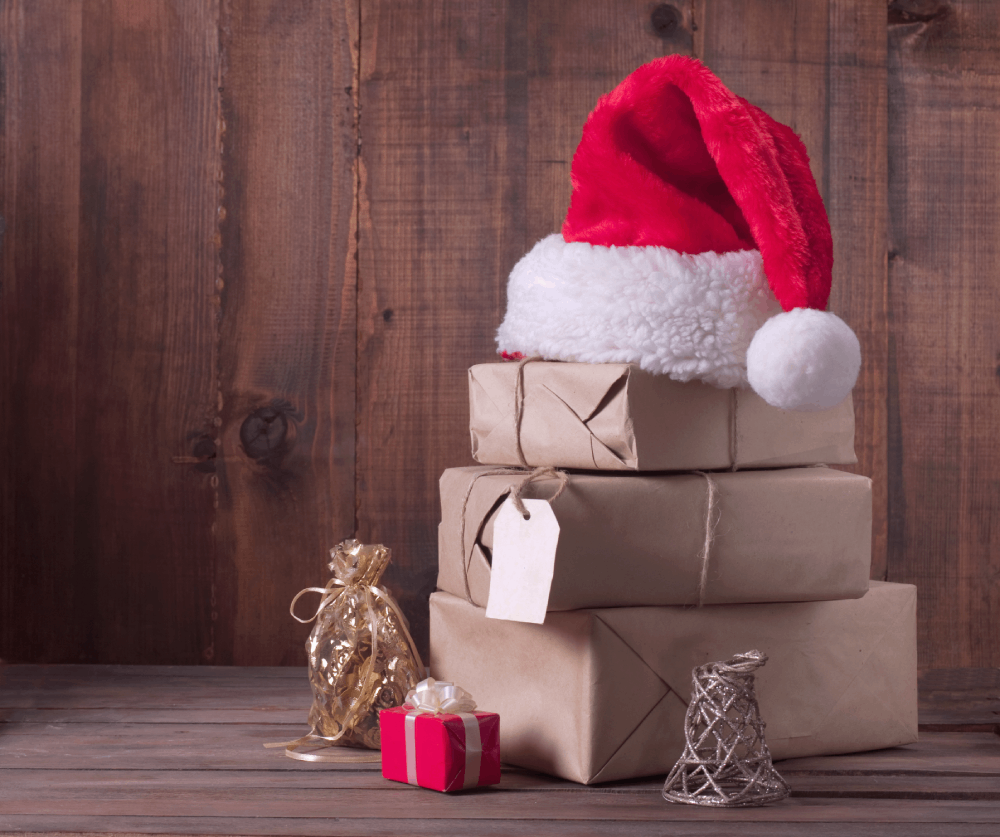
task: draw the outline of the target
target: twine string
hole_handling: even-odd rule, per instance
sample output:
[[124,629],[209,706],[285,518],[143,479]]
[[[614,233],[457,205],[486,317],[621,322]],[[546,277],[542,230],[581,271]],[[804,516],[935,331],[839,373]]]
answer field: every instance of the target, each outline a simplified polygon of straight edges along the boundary
[[540,356],[523,357],[518,361],[515,376],[513,421],[514,427],[515,449],[519,464],[525,468],[530,467],[524,456],[521,439],[521,427],[523,419],[525,399],[524,386],[524,369],[527,364],[543,360]]
[[[466,600],[474,605],[469,579],[469,574],[475,544],[470,547],[466,546],[466,524],[468,504],[477,482],[481,477],[523,475],[522,479],[510,487],[508,496],[519,513],[527,520],[530,516],[521,496],[527,485],[540,478],[551,477],[558,479],[561,484],[549,500],[550,504],[562,495],[569,483],[569,476],[564,471],[548,466],[541,466],[530,471],[514,467],[500,467],[478,472],[470,482],[463,499],[460,516],[459,543],[462,555],[463,582]],[[704,539],[698,558],[700,565],[697,606],[703,606],[707,588],[711,551],[719,519],[718,512],[718,485],[709,473],[702,471],[692,472],[705,478],[707,489]]]
[[707,587],[710,556],[715,534],[715,530],[718,523],[717,507],[718,487],[716,482],[709,473],[702,471],[693,472],[705,478],[707,485],[706,509],[703,544],[699,554],[700,571],[697,606],[702,608]]
[[469,581],[469,572],[475,545],[469,548],[465,545],[467,507],[476,484],[480,478],[491,476],[508,476],[521,475],[523,478],[510,487],[509,496],[518,512],[526,519],[530,519],[530,515],[522,499],[521,495],[527,485],[536,480],[546,477],[553,477],[559,480],[560,484],[557,490],[549,499],[550,503],[562,495],[569,482],[569,477],[564,471],[548,466],[543,466],[530,470],[513,467],[500,467],[479,472],[471,480],[463,500],[460,518],[459,540],[462,556],[463,579],[466,599],[469,603],[474,604]]
[[739,468],[739,452],[738,448],[739,430],[738,412],[739,408],[739,389],[735,387],[730,389],[731,396],[730,397],[731,406],[730,413],[730,449],[731,471],[736,472]]

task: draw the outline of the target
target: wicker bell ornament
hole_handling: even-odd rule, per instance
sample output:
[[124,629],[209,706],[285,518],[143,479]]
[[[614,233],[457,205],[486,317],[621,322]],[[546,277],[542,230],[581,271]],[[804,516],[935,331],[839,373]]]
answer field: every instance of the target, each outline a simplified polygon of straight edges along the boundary
[[692,673],[693,689],[685,720],[685,749],[666,780],[662,794],[667,801],[717,807],[743,807],[758,806],[781,800],[790,794],[789,787],[775,769],[764,736],[765,724],[761,718],[754,687],[754,671],[766,663],[768,657],[760,651],[753,650],[722,662],[715,662],[694,668]]

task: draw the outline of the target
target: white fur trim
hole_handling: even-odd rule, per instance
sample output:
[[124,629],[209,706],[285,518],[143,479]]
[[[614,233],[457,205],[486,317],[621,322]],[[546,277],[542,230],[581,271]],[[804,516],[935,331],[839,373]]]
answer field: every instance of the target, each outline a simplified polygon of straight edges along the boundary
[[664,247],[603,247],[580,242],[568,243],[558,233],[542,239],[512,270],[508,285],[507,314],[497,333],[499,350],[550,359],[596,363],[629,362],[680,381],[698,379],[722,388],[746,384],[746,350],[755,332],[771,316],[781,310],[766,280],[759,251],[683,254]]
[[847,324],[833,313],[799,307],[767,320],[754,337],[747,352],[748,379],[753,389],[766,401],[776,407],[792,410],[813,411],[828,409],[841,402],[850,392],[856,381],[861,361],[860,347],[857,337]]

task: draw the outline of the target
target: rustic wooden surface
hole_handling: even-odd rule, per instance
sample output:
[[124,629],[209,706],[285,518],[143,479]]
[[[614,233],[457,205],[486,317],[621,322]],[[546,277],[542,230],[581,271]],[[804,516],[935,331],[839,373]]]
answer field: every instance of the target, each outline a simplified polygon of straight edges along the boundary
[[255,0],[10,0],[0,6],[0,179],[0,430],[0,659],[43,662],[283,664],[301,662],[305,629],[286,614],[293,592],[325,581],[325,548],[353,533],[395,549],[387,579],[426,650],[426,599],[436,575],[437,479],[442,469],[469,463],[465,368],[492,359],[508,270],[538,238],[558,228],[569,199],[569,165],[584,120],[598,96],[646,60],[675,51],[702,57],[729,85],[802,133],[833,225],[836,263],[832,305],[858,332],[866,358],[856,393],[858,471],[874,477],[874,576],[920,586],[920,666],[1000,665],[997,471],[1000,467],[1000,328],[996,314],[996,124],[998,10],[989,0],[686,0],[674,3],[583,0],[563,3],[341,0],[260,3]]
[[929,5],[916,20],[900,16],[890,27],[889,50],[889,295],[894,325],[889,357],[891,493],[889,572],[894,580],[914,582],[921,589],[919,635],[924,666],[996,664],[1000,648],[1000,528],[997,524],[1000,453],[1000,319],[996,264],[1000,256],[999,149],[985,138],[1000,130],[1000,116],[992,105],[1000,95],[996,45],[1000,24],[1000,5],[986,1]]
[[212,501],[202,476],[173,458],[191,452],[191,436],[210,426],[216,400],[213,382],[217,94],[218,40],[211,4],[190,0],[171,8],[159,3],[9,3],[4,5],[4,116],[5,225],[1,331],[5,334],[4,506],[3,605],[0,656],[60,660],[141,659],[153,663],[199,657],[210,629]]
[[355,292],[357,272],[354,220],[356,166],[354,68],[348,45],[353,25],[347,7],[338,3],[226,3],[219,24],[221,51],[220,204],[226,216],[220,221],[218,363],[217,457],[214,461],[213,642],[204,652],[204,661],[242,664],[301,663],[307,630],[288,618],[288,603],[302,587],[326,584],[326,550],[355,530]]
[[921,681],[921,740],[913,745],[873,753],[782,761],[776,765],[794,790],[791,799],[760,809],[721,811],[671,805],[660,798],[663,777],[586,787],[513,768],[505,768],[500,786],[456,795],[445,795],[383,780],[377,764],[313,765],[291,760],[261,744],[300,735],[310,696],[303,670],[288,668],[56,666],[0,666],[0,834],[44,833],[396,835],[403,834],[745,835],[914,835],[994,835],[1000,827],[1000,670],[930,671]]

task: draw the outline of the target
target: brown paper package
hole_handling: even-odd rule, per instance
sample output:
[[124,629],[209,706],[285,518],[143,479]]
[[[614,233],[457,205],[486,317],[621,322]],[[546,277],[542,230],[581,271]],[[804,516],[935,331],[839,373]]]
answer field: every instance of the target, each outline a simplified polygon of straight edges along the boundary
[[756,674],[756,688],[768,746],[775,759],[852,752],[903,745],[917,740],[915,587],[876,581],[862,599],[830,602],[680,607],[599,609],[552,614],[543,626],[485,618],[484,611],[449,593],[434,593],[430,602],[430,666],[433,677],[457,683],[472,694],[483,711],[499,712],[502,727],[501,754],[502,761],[586,784],[667,773],[682,752],[684,720],[693,667],[753,649],[762,650],[770,659]]
[[[751,390],[723,390],[698,382],[679,383],[665,376],[648,374],[634,365],[534,362],[524,365],[524,391],[520,438],[526,464],[584,469],[656,471],[730,468],[735,463],[740,468],[855,463],[853,403],[850,397],[836,407],[820,412],[786,411],[770,406]],[[474,365],[469,371],[472,458],[483,464],[518,465],[515,424],[515,362]]]
[[[868,589],[871,559],[871,480],[824,467],[709,474],[718,490],[702,603],[808,601],[862,597]],[[697,474],[654,475],[648,474],[571,474],[565,491],[550,504],[560,526],[548,611],[596,607],[698,604],[708,496],[707,476]],[[491,569],[492,523],[511,486],[524,478],[516,475],[488,476],[488,466],[447,469],[440,479],[442,522],[439,528],[439,589],[465,597],[460,536],[463,502],[473,481],[466,509],[464,553],[473,603],[485,607],[488,603]],[[549,499],[560,484],[549,477],[527,484],[523,497]]]

